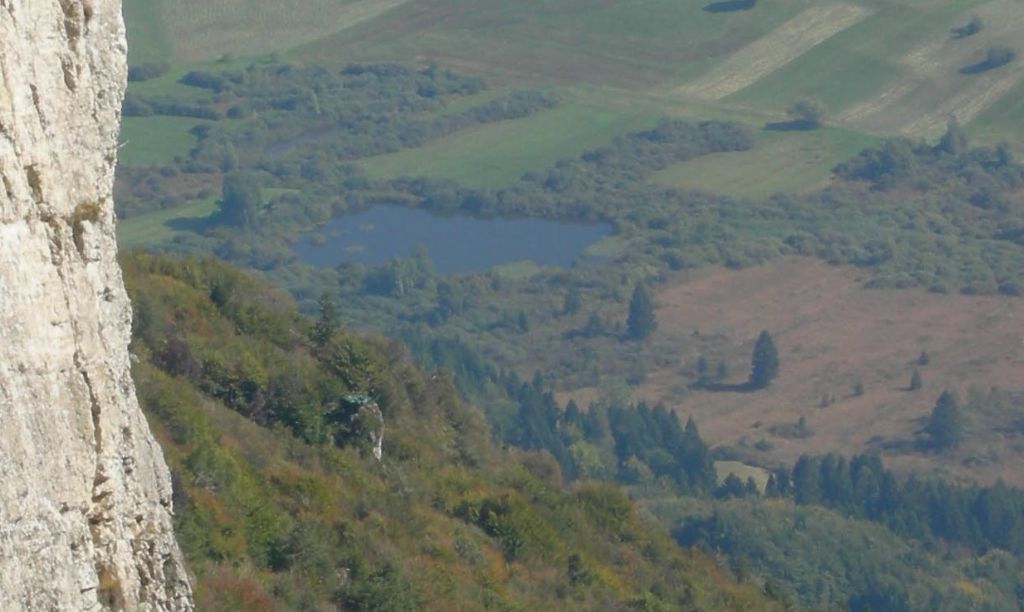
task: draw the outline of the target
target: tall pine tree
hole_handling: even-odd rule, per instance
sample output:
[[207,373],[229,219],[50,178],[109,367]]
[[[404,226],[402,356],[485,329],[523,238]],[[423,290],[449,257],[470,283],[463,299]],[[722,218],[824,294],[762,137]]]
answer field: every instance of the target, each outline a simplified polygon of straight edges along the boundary
[[645,286],[641,283],[636,286],[630,301],[627,322],[627,333],[629,338],[637,340],[644,339],[656,329],[656,324],[653,301]]
[[962,411],[959,400],[954,392],[946,390],[939,397],[933,409],[928,422],[923,431],[929,435],[931,446],[936,449],[943,450],[954,448],[962,441],[964,427]]
[[688,479],[690,486],[700,490],[711,490],[717,482],[717,475],[714,460],[707,445],[700,436],[696,423],[691,417],[687,420],[683,434],[679,452],[682,465]]
[[752,365],[749,384],[753,389],[761,389],[767,387],[778,374],[779,362],[778,354],[773,339],[767,331],[762,331],[756,342],[752,357]]

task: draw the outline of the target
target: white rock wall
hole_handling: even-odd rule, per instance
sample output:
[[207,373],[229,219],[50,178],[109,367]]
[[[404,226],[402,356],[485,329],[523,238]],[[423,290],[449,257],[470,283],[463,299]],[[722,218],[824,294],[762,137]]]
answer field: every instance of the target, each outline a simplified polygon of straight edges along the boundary
[[126,45],[119,0],[0,0],[0,355],[0,610],[191,609],[191,594],[180,552],[172,536],[170,474],[139,408],[129,370],[130,308],[117,264],[111,192],[125,74]]

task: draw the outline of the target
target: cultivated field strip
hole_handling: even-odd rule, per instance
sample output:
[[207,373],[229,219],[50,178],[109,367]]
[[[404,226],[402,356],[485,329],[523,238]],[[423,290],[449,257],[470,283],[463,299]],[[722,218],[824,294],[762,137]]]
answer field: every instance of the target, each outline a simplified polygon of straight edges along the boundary
[[408,0],[358,0],[346,3],[335,0],[305,0],[301,2],[269,2],[265,0],[253,0],[252,4],[261,4],[260,10],[255,10],[244,2],[211,3],[206,0],[179,0],[160,4],[164,23],[169,24],[170,36],[174,42],[177,59],[187,61],[202,61],[218,57],[225,53],[241,54],[264,52],[268,49],[287,49],[347,29],[380,16],[408,2]]
[[977,78],[953,96],[948,98],[933,111],[922,116],[905,126],[900,132],[908,135],[933,136],[941,131],[950,117],[954,117],[962,124],[968,123],[1013,88],[1024,76],[1024,69],[1016,67]]
[[838,2],[824,4],[808,8],[769,33],[739,50],[719,64],[707,75],[676,89],[676,93],[695,96],[705,99],[720,99],[746,88],[772,72],[780,68],[836,34],[854,25],[870,15],[872,11],[866,7],[856,4]]
[[[875,131],[895,131],[906,135],[932,136],[941,131],[951,116],[963,123],[969,122],[1007,93],[1024,77],[1024,71],[1016,64],[975,75],[965,75],[960,72],[962,68],[978,61],[986,49],[996,44],[1006,44],[1021,51],[1015,35],[1024,27],[1024,8],[1012,0],[994,0],[969,13],[980,16],[986,25],[980,34],[961,40],[950,37],[949,28],[937,29],[929,39],[906,53],[899,61],[900,77],[871,98],[846,109],[835,118],[839,121],[859,128]],[[966,22],[969,14],[962,14],[948,24],[952,27]]]
[[916,89],[919,83],[909,79],[900,79],[880,92],[874,97],[851,106],[836,117],[840,122],[858,124],[868,119],[876,113],[881,112],[886,108],[899,102]]

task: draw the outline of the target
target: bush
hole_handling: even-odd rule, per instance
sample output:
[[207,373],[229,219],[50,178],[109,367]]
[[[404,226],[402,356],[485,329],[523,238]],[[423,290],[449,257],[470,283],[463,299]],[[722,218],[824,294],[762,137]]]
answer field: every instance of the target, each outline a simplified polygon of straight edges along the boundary
[[180,83],[194,87],[208,89],[218,93],[222,91],[227,87],[229,83],[228,79],[223,76],[203,71],[191,71],[178,80]]
[[971,36],[981,31],[984,25],[980,17],[975,15],[971,17],[967,24],[952,29],[953,37],[958,39]]
[[826,114],[826,109],[824,103],[816,99],[802,99],[795,102],[787,109],[786,113],[792,127],[803,129],[814,129],[820,126]]
[[986,53],[985,62],[990,68],[998,67],[1009,63],[1015,60],[1016,54],[1014,50],[1004,46],[991,47]]
[[145,63],[143,64],[130,66],[128,70],[128,82],[140,82],[160,77],[166,74],[170,69],[169,63]]

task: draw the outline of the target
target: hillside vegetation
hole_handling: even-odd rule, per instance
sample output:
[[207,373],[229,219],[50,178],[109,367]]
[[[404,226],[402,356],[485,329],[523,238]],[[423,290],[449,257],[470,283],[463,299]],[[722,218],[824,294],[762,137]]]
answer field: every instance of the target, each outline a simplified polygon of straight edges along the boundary
[[[559,608],[660,610],[777,608],[754,587],[737,585],[707,557],[679,549],[659,527],[642,519],[630,499],[612,485],[588,483],[566,486],[549,455],[498,450],[491,443],[478,410],[460,400],[448,375],[422,373],[409,363],[397,343],[336,328],[329,315],[315,322],[299,316],[290,300],[264,284],[214,260],[181,260],[139,255],[122,261],[135,308],[134,371],[140,399],[170,464],[175,486],[176,531],[196,581],[198,604],[204,610],[320,609],[330,603],[348,610],[477,609],[526,610]],[[383,459],[373,458],[371,434],[384,430]],[[367,411],[368,401],[379,407],[379,416]]]

